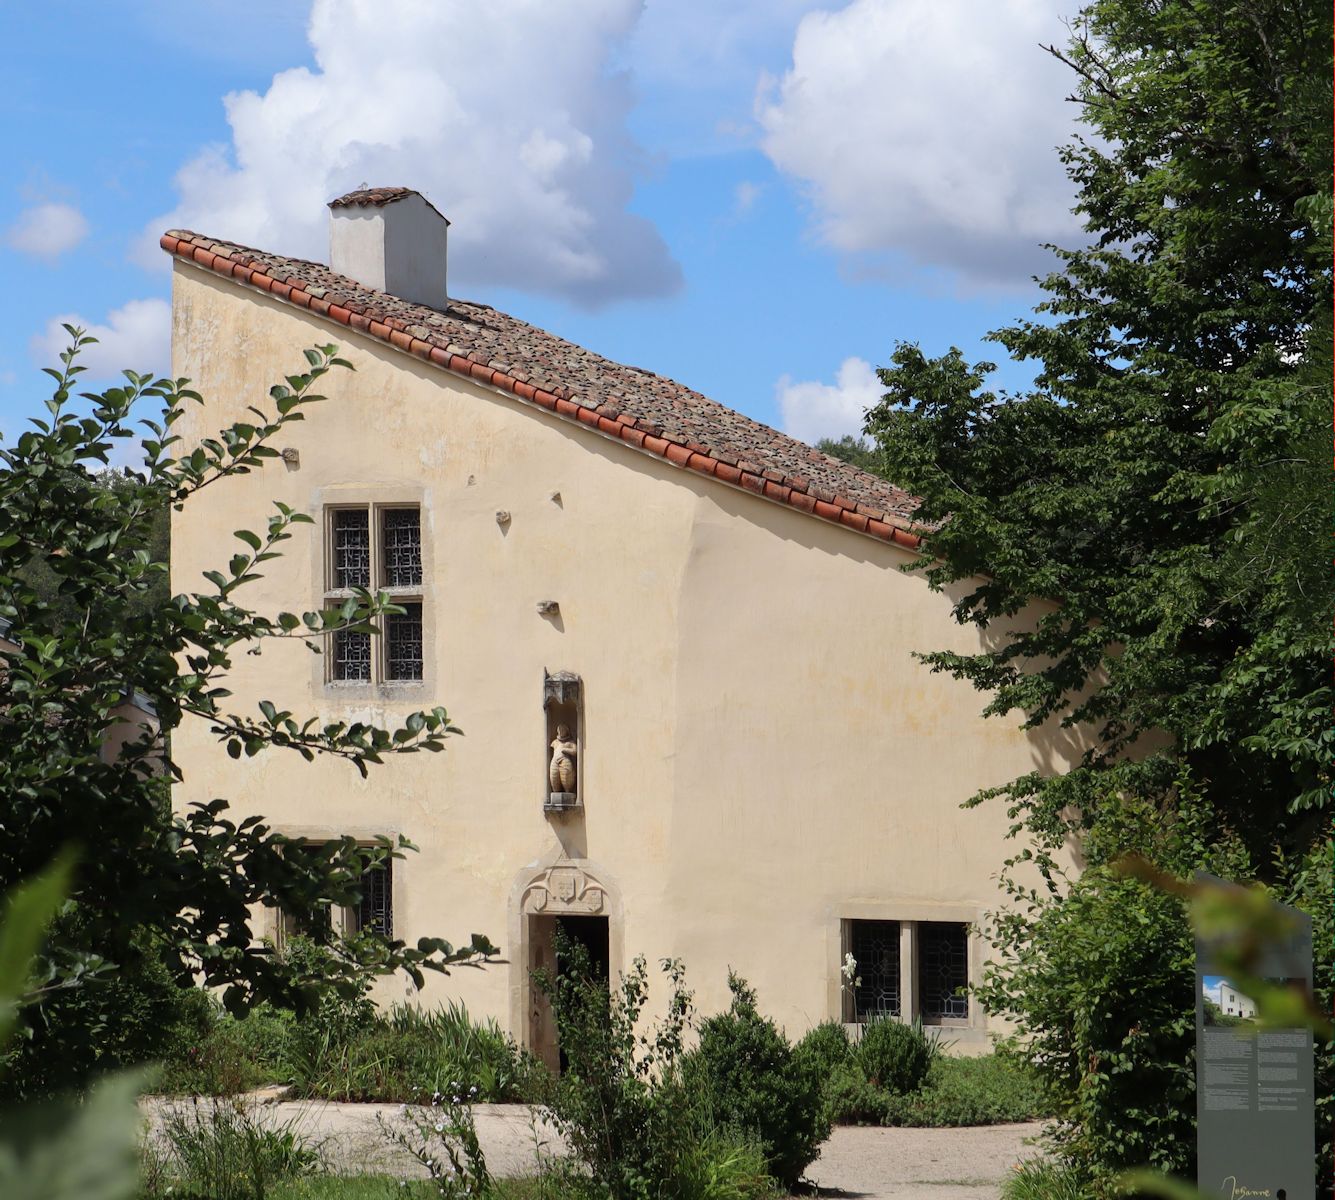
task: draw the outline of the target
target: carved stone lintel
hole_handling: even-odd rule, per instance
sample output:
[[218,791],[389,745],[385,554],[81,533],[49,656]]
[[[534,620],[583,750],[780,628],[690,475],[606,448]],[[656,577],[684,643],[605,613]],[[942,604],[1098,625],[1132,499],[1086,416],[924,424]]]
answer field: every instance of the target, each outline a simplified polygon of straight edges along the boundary
[[581,685],[581,680],[578,675],[564,670],[553,673],[544,673],[544,684],[543,703],[545,709],[554,703],[578,705]]
[[574,862],[566,861],[557,863],[541,872],[525,889],[522,902],[522,911],[530,913],[570,914],[574,915],[595,914],[605,911],[606,893],[599,881]]

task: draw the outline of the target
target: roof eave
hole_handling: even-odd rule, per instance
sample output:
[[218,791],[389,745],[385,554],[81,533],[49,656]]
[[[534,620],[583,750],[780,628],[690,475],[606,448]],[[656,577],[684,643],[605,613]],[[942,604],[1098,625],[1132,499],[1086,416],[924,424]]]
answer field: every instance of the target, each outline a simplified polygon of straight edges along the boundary
[[160,246],[179,261],[202,268],[359,332],[473,383],[489,387],[626,444],[653,457],[825,521],[909,551],[921,550],[922,537],[910,527],[894,521],[857,511],[858,507],[825,500],[788,482],[772,480],[639,428],[636,419],[623,413],[613,417],[513,377],[501,371],[433,346],[418,338],[307,292],[299,281],[279,281],[210,248],[216,243],[187,241],[182,230],[170,230],[160,238]]

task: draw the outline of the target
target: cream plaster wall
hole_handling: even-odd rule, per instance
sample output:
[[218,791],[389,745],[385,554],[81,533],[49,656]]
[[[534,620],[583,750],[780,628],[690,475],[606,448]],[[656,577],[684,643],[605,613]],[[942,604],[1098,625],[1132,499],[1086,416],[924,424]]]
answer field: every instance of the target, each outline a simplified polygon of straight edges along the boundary
[[[294,833],[406,833],[422,850],[397,866],[395,921],[398,936],[488,934],[513,962],[432,983],[427,1000],[454,994],[523,1034],[516,901],[527,873],[562,850],[593,861],[618,896],[621,955],[682,956],[703,1011],[724,1006],[729,965],[758,987],[764,1009],[794,1033],[839,1011],[840,919],[980,915],[1000,902],[994,878],[1008,852],[1004,810],[958,808],[971,793],[1072,753],[1058,738],[1025,736],[1011,723],[980,720],[978,694],[913,662],[914,648],[974,649],[977,634],[952,623],[947,600],[900,570],[905,552],[684,471],[283,304],[178,263],[174,283],[174,374],[189,376],[207,401],[182,425],[187,439],[216,431],[301,363],[302,347],[336,341],[358,369],[326,377],[328,399],[283,441],[300,459],[207,490],[173,526],[173,589],[204,588],[199,573],[234,552],[233,529],[260,526],[274,499],[314,512],[332,495],[421,496],[427,555],[428,682],[389,693],[329,687],[303,646],[274,644],[238,663],[230,684],[238,706],[262,698],[320,718],[394,720],[415,708],[443,703],[464,732],[444,754],[402,757],[360,779],[352,767],[273,752],[237,764],[196,724],[177,731],[178,805],[219,796]],[[574,671],[584,679],[583,817],[544,817],[541,806],[546,751],[541,692],[544,669]],[[324,526],[302,527],[246,600],[262,610],[317,608]],[[559,601],[559,620],[536,613],[541,600]]]

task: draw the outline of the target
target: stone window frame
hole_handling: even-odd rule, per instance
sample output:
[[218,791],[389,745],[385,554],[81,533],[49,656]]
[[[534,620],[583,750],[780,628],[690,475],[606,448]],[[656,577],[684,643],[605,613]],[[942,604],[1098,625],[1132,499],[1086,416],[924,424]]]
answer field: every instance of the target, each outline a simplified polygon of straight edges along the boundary
[[[920,926],[927,923],[954,923],[968,926],[968,983],[979,983],[986,960],[986,943],[981,932],[987,909],[977,904],[942,902],[887,901],[883,902],[849,902],[841,905],[829,941],[829,1014],[853,1030],[860,1028],[852,1008],[852,998],[843,986],[841,968],[849,948],[853,921],[869,920],[899,922],[900,942],[900,1021],[910,1022],[921,1019],[918,942]],[[968,1017],[923,1021],[924,1028],[938,1030],[948,1041],[969,1042],[986,1040],[987,1014],[972,992],[968,995]]]
[[[332,843],[350,836],[360,849],[374,847],[380,838],[386,838],[396,844],[401,832],[396,828],[358,826],[352,827],[317,825],[284,825],[272,823],[272,830],[294,841],[310,843]],[[407,884],[404,877],[408,873],[407,858],[390,859],[390,897],[391,927],[387,936],[392,939],[406,941],[400,930],[401,915],[404,911]],[[287,915],[276,907],[268,910],[268,920],[260,923],[263,933],[279,950],[294,932]],[[350,906],[339,906],[331,915],[334,932],[344,935],[356,933],[359,916]]]
[[[370,680],[349,680],[334,678],[334,637],[329,636],[322,655],[313,657],[313,684],[317,692],[331,698],[382,699],[409,699],[421,702],[435,691],[434,655],[435,635],[432,596],[433,561],[430,508],[425,490],[419,487],[328,486],[315,494],[313,507],[317,514],[318,543],[313,556],[314,589],[321,607],[335,606],[353,593],[334,585],[334,513],[339,510],[362,509],[368,512],[372,577],[370,591],[385,591],[396,601],[420,604],[422,629],[422,677],[418,679],[387,679],[388,648],[385,617],[378,622],[381,632],[373,638]],[[420,587],[386,587],[380,582],[382,569],[382,514],[388,510],[417,508],[421,538],[422,578]]]

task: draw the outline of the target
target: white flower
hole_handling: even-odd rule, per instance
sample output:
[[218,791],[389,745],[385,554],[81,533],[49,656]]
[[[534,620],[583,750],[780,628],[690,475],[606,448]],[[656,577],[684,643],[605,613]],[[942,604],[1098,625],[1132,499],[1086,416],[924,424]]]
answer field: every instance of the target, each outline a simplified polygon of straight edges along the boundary
[[438,1133],[443,1133],[445,1128],[444,1123],[436,1123],[434,1126],[435,1131]]

